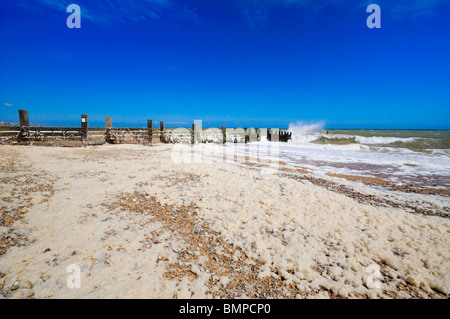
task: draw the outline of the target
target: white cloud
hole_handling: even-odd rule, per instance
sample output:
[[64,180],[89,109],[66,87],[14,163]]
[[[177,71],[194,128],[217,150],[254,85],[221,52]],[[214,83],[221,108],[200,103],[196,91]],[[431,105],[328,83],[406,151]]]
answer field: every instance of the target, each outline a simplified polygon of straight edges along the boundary
[[[375,3],[380,5],[383,13],[395,18],[415,17],[435,13],[440,5],[448,2],[448,0],[363,0],[357,1],[351,0],[225,0],[219,1],[229,1],[235,5],[237,9],[246,19],[249,25],[257,25],[265,22],[273,10],[280,7],[286,7],[294,9],[305,10],[312,13],[317,12],[330,5],[345,6],[350,10],[361,10],[365,14],[365,8],[370,4]],[[200,20],[194,7],[195,1],[189,6],[190,1],[164,0],[99,0],[93,1],[77,0],[76,3],[80,5],[83,18],[102,25],[113,25],[119,23],[140,23],[153,20],[164,21],[171,23],[177,20],[188,20],[198,23]],[[2,0],[1,5],[16,5],[25,9],[39,13],[43,11],[66,12],[67,5],[71,3],[63,0]]]
[[400,18],[409,17],[414,17],[424,15],[429,15],[435,13],[439,6],[445,3],[449,2],[445,0],[403,0],[391,1],[381,0],[378,1],[380,6],[389,12],[392,16]]
[[13,105],[9,103],[4,103],[4,106],[11,107],[13,107]]
[[307,10],[313,12],[317,12],[330,5],[345,6],[350,10],[361,9],[363,14],[365,14],[365,8],[370,4],[374,3],[379,4],[383,12],[393,18],[415,17],[425,15],[429,15],[435,13],[440,5],[448,3],[448,0],[398,0],[394,1],[390,0],[363,0],[359,1],[347,0],[234,0],[234,1],[247,20],[248,24],[253,26],[260,23],[264,23],[269,16],[272,10],[281,7],[290,7],[288,8]]
[[[138,22],[149,20],[159,20],[164,16],[169,16],[175,19],[197,20],[197,16],[194,10],[189,9],[186,5],[180,5],[171,0],[100,0],[92,1],[78,0],[74,2],[80,6],[82,19],[87,19],[93,22],[104,25],[113,25],[119,23],[127,23],[131,21]],[[38,13],[45,11],[52,12],[66,12],[67,7],[70,2],[58,0],[17,0],[9,1],[11,5],[16,5],[25,9]]]

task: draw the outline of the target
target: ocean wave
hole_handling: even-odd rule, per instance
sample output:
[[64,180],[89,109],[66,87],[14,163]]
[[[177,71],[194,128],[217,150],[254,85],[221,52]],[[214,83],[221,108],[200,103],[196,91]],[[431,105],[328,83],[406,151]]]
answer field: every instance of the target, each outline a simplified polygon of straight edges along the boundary
[[386,148],[399,149],[405,149],[416,152],[422,152],[429,153],[435,150],[450,150],[450,141],[448,132],[442,131],[435,133],[428,131],[376,130],[328,130],[324,128],[325,124],[323,121],[310,123],[299,121],[289,125],[288,131],[292,133],[292,137],[291,144],[300,145],[307,147],[322,147],[327,148],[331,146],[346,148],[355,145],[366,146],[370,148],[375,147],[381,151]]
[[438,149],[450,149],[450,141],[446,140],[428,139],[424,139],[418,138],[412,141],[397,141],[389,144],[390,147],[399,147],[417,150]]
[[345,137],[333,136],[329,136],[321,135],[314,140],[313,143],[320,144],[328,144],[341,145],[356,144],[356,137]]
[[417,139],[414,137],[403,138],[399,137],[392,137],[372,136],[368,137],[362,136],[355,136],[355,139],[358,143],[363,144],[383,145],[384,144],[405,143],[412,143]]
[[319,122],[309,123],[298,121],[290,124],[288,130],[290,132],[292,132],[292,138],[291,143],[300,144],[305,144],[309,143],[313,141],[317,138],[317,133],[321,131],[325,127],[325,122]]

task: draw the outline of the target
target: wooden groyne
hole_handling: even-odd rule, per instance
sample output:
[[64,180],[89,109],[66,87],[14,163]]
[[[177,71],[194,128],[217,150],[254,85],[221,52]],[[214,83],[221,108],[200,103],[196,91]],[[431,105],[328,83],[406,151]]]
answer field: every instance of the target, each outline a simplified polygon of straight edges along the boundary
[[292,138],[292,133],[285,130],[258,128],[227,128],[223,125],[221,129],[215,128],[202,129],[199,124],[193,124],[191,128],[166,128],[162,120],[159,124],[159,128],[155,128],[152,120],[147,120],[147,127],[114,127],[112,117],[105,117],[105,127],[89,127],[88,115],[81,114],[81,125],[77,127],[54,127],[30,125],[27,110],[19,110],[19,126],[2,127],[0,131],[1,144],[42,145],[67,146],[80,146],[106,144],[139,144],[152,145],[156,143],[188,143],[192,144],[201,143],[248,143],[260,141],[287,142]]

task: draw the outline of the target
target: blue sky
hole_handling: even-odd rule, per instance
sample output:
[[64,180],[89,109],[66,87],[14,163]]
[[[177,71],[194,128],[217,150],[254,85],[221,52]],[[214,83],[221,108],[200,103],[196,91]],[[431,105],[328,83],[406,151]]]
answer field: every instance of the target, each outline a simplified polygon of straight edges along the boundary
[[[0,4],[0,121],[18,122],[18,109],[28,109],[31,123],[45,125],[80,125],[81,114],[89,114],[90,126],[104,126],[104,116],[111,116],[115,126],[146,126],[146,119],[164,120],[167,126],[186,127],[198,119],[203,120],[203,126],[287,127],[291,122],[324,122],[327,128],[450,128],[450,1],[436,0],[361,1],[349,0],[222,0],[137,0],[59,1],[3,0]],[[368,29],[366,6],[376,2],[381,8],[381,29]],[[68,29],[66,7],[73,2],[81,7],[81,29]]]

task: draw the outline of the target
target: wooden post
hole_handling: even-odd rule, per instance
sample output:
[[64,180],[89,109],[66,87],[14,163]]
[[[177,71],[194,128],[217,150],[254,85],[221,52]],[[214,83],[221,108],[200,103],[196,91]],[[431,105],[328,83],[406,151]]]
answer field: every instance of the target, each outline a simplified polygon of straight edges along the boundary
[[270,129],[270,141],[275,142],[279,142],[280,140],[280,133],[279,129]]
[[260,127],[259,132],[259,141],[267,141],[268,139],[267,140],[268,130],[266,128],[262,129]]
[[160,121],[160,141],[163,142],[164,142],[164,121]]
[[147,126],[148,130],[148,139],[150,144],[153,145],[153,120],[148,120]]
[[88,115],[82,114],[81,128],[82,128],[81,132],[82,136],[82,139],[86,139],[87,138],[88,128]]
[[109,143],[113,142],[112,141],[111,136],[112,120],[111,117],[105,117],[105,141]]
[[26,126],[30,126],[29,125],[28,111],[24,110],[19,110],[19,113],[20,127]]
[[19,110],[19,115],[20,131],[17,137],[18,141],[20,142],[26,139],[26,137],[28,134],[28,129],[29,123],[28,112],[25,110]]
[[200,124],[194,124],[196,123],[192,124],[191,142],[192,144],[201,143],[202,143],[201,134]]
[[224,126],[222,126],[223,140],[223,144],[227,143],[226,142],[226,127]]
[[112,128],[112,118],[110,117],[106,117],[105,120],[105,124],[106,128]]
[[249,128],[248,131],[248,141],[251,142],[256,142],[258,140],[257,131],[253,128]]
[[203,142],[201,134],[200,124],[196,124],[196,138],[199,143],[202,143]]

